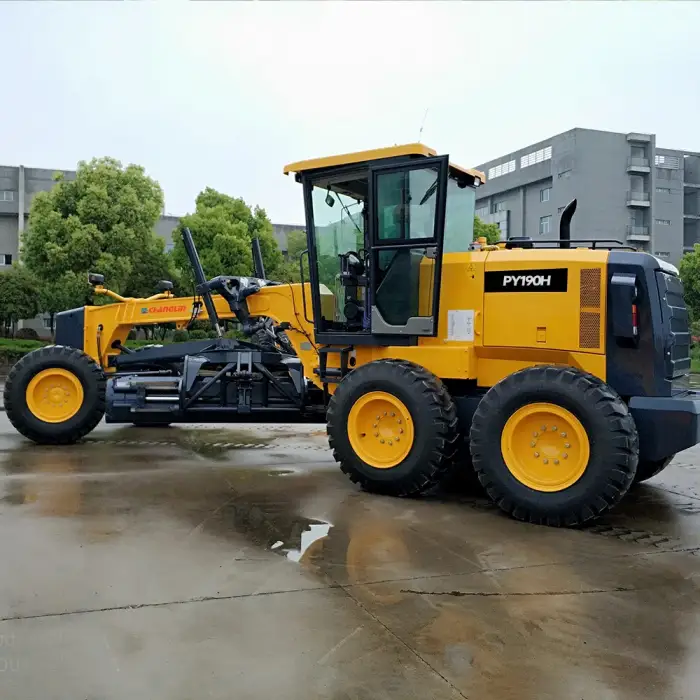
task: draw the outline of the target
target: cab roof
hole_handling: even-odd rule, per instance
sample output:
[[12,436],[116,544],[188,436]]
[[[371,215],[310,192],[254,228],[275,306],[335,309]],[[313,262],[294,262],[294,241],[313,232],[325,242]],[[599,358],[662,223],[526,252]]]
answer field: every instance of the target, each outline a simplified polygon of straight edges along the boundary
[[[284,166],[283,174],[296,173],[357,163],[404,156],[432,157],[438,155],[435,150],[421,143],[410,143],[412,144],[399,145],[338,155],[295,162]],[[483,184],[486,180],[484,173],[480,171],[466,168],[450,163],[450,168],[455,171],[466,174]]]

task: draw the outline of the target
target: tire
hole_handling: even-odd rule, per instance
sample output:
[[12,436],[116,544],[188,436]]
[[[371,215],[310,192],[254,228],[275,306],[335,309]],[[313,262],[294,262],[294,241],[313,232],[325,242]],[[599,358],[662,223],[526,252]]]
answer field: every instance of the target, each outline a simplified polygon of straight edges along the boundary
[[[473,461],[480,481],[493,501],[503,510],[517,519],[550,526],[577,526],[599,516],[620,501],[633,482],[638,462],[638,437],[634,421],[625,403],[610,387],[597,378],[569,367],[535,366],[513,373],[490,389],[481,401],[474,416],[470,432],[470,444]],[[525,479],[518,465],[527,465],[535,476]],[[561,421],[572,433],[560,432],[554,423]],[[520,451],[513,448],[519,436],[523,440]],[[546,415],[552,416],[551,423],[547,424]]]
[[[343,379],[330,399],[327,415],[327,429],[331,450],[342,471],[369,492],[397,496],[412,496],[420,494],[437,485],[452,466],[460,440],[456,410],[453,400],[440,380],[426,370],[410,362],[395,360],[378,360],[355,369]],[[381,425],[374,434],[353,429],[367,412],[374,413],[374,406],[382,406],[381,401],[397,403],[395,411],[377,412],[388,421]],[[385,448],[374,442],[362,443],[366,439],[392,446],[393,453],[382,466],[367,459],[367,453],[375,449],[382,460]],[[396,444],[402,433],[405,441],[400,447]],[[370,432],[374,423],[370,415]],[[353,441],[361,453],[356,452]]]
[[[92,358],[79,349],[56,345],[42,348],[29,353],[14,365],[6,381],[4,392],[4,405],[10,422],[22,435],[39,444],[71,444],[77,442],[94,429],[103,417],[105,410],[105,378],[101,369]],[[52,404],[45,410],[41,401],[32,408],[30,396],[45,396],[42,380],[47,392],[60,391],[59,386],[67,390],[66,396],[73,396],[67,400],[67,409],[61,409],[59,404]],[[46,376],[43,380],[39,373],[46,372],[50,375],[50,370],[57,370],[54,377]],[[42,419],[34,411],[47,410]],[[76,410],[74,414],[68,415],[69,410]]]
[[641,483],[655,476],[665,469],[676,455],[671,456],[660,460],[639,460],[633,484]]

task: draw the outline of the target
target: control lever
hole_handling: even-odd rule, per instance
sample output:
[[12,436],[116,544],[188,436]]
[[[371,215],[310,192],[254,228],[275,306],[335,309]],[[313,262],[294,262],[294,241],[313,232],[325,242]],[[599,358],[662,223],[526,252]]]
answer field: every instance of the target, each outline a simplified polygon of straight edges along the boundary
[[184,226],[183,233],[183,242],[193,271],[197,292],[202,296],[212,328],[216,332],[218,337],[222,337],[223,333],[212,297],[211,292],[207,287],[207,281],[205,277],[202,265],[196,249],[190,229]]

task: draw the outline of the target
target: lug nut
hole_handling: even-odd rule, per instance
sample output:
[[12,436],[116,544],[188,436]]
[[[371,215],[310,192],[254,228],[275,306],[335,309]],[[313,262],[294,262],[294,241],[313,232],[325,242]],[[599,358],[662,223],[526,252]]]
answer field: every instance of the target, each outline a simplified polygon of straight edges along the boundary
[[557,459],[555,459],[554,462],[555,465],[558,465],[559,464],[559,460]]
[[390,446],[392,445],[392,441],[390,439],[388,442],[389,447]]
[[536,443],[536,441],[532,441],[531,443],[531,447],[535,447]]
[[541,431],[546,431],[547,427],[548,426],[545,425],[541,426]]
[[399,424],[401,424],[402,420],[400,419],[398,419],[397,422]]
[[397,442],[401,441],[400,440],[400,437],[396,437],[395,440]]
[[401,434],[404,432],[402,428],[400,428],[399,431],[400,435]]
[[373,424],[373,427],[376,428],[378,427],[378,424],[374,423],[376,424]]
[[385,440],[384,439],[380,439],[380,443],[383,444],[385,443]]
[[548,459],[546,458],[544,458],[543,461],[544,464],[548,464]]
[[538,433],[536,432],[534,432],[533,435],[533,437],[538,437]]
[[393,417],[395,417],[396,413],[395,415],[395,412],[392,412],[391,415]]
[[567,459],[568,458],[568,454],[567,453],[563,453],[562,456],[563,459]]
[[377,433],[376,431],[374,434],[375,437],[378,437],[379,435],[378,431]]
[[385,411],[384,414],[386,417],[388,414],[388,412]]
[[565,448],[567,448],[567,449],[571,447],[570,443],[565,443]]
[[566,432],[562,432],[561,435],[561,437],[566,438],[567,436]]
[[553,432],[556,432],[557,431],[557,427],[555,426],[553,426],[552,429]]
[[535,452],[534,455],[535,458],[539,458],[539,452]]

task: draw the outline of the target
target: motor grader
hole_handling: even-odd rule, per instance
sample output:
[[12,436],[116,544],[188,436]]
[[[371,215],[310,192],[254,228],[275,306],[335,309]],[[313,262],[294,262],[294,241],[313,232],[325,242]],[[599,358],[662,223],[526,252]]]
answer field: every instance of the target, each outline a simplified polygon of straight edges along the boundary
[[[498,506],[519,520],[569,527],[595,518],[617,503],[633,483],[656,475],[675,454],[699,442],[700,397],[688,389],[689,353],[688,319],[677,269],[654,257],[611,241],[569,240],[574,203],[563,213],[557,242],[515,238],[494,245],[472,240],[476,190],[485,181],[482,173],[460,167],[420,143],[292,163],[283,169],[303,186],[308,248],[301,256],[302,282],[293,285],[266,280],[258,259],[256,276],[205,278],[192,235],[185,229],[184,241],[197,283],[194,297],[174,297],[167,282],[149,299],[123,298],[106,288],[99,273],[90,277],[97,293],[110,295],[116,303],[69,310],[56,315],[56,344],[28,354],[13,367],[3,396],[9,419],[22,434],[38,443],[61,444],[78,442],[100,422],[166,425],[177,422],[326,421],[330,447],[343,472],[367,491],[408,497],[423,493],[451,474],[474,475]],[[195,318],[208,319],[218,337],[132,351],[124,343],[134,325],[173,323],[184,327]],[[238,321],[250,342],[223,337],[222,322]]]

